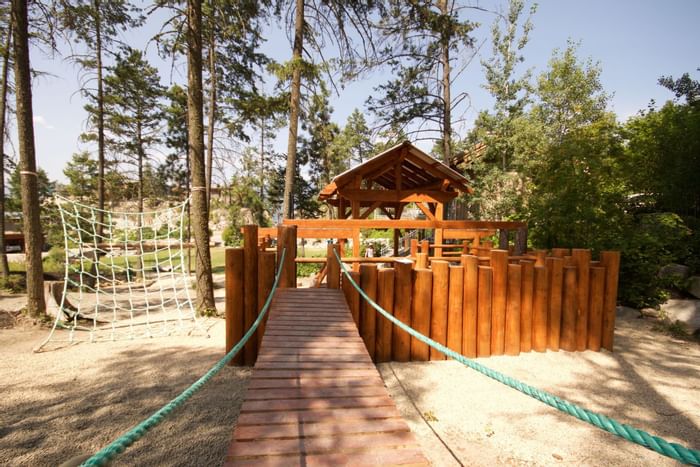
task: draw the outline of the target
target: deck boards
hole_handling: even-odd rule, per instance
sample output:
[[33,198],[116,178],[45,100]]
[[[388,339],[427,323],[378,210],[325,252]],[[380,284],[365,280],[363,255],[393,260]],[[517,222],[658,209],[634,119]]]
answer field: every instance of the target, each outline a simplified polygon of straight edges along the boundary
[[429,465],[408,426],[399,413],[363,344],[342,293],[337,290],[317,288],[313,289],[279,289],[273,300],[260,351],[226,458],[225,466],[242,466]]

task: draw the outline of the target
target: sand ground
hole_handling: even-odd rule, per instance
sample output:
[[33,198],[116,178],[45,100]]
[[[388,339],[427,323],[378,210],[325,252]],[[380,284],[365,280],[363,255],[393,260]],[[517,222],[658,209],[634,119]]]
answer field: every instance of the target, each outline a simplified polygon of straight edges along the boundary
[[[121,342],[83,343],[37,354],[31,349],[45,338],[49,330],[24,319],[14,324],[6,313],[0,335],[0,466],[55,466],[77,455],[94,452],[171,400],[212,366],[223,354],[223,320],[210,319],[204,323],[212,337],[171,337]],[[386,384],[434,465],[596,465],[674,465],[672,461],[578,421],[451,361],[379,365]],[[686,446],[700,449],[700,345],[651,331],[651,322],[624,315],[617,321],[615,353],[580,353],[550,352],[484,359],[480,362],[583,406]],[[118,458],[114,465],[220,465],[232,434],[250,371],[227,367],[179,410]]]

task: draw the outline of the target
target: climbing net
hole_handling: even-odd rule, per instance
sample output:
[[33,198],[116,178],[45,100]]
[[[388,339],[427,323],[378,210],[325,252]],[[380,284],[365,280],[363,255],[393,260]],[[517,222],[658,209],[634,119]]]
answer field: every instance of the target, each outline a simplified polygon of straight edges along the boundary
[[[150,212],[122,212],[101,210],[57,195],[55,203],[60,213],[64,232],[65,270],[63,283],[46,283],[47,312],[55,315],[54,325],[48,337],[37,349],[38,351],[51,340],[116,340],[168,335],[176,333],[188,333],[199,327],[190,295],[183,240],[187,201],[172,207]],[[66,329],[68,333],[56,333],[57,328]]]

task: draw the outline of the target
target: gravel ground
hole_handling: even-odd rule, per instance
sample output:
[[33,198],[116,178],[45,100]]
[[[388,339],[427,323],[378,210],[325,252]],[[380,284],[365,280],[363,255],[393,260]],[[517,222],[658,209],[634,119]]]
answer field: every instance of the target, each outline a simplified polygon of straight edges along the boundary
[[[48,330],[25,320],[13,324],[6,313],[0,328],[0,466],[52,466],[82,454],[95,452],[172,399],[213,365],[223,354],[223,320],[211,319],[205,322],[212,337],[172,337],[126,342],[82,343],[35,355],[31,349],[46,337]],[[665,458],[578,421],[452,361],[379,365],[388,387],[434,465],[655,465],[675,465]],[[516,357],[499,357],[479,360],[485,364],[583,406],[668,439],[696,449],[700,447],[700,345],[651,331],[648,321],[625,316],[617,322],[616,353],[531,353]],[[249,370],[227,367],[181,408],[117,459],[114,465],[219,465],[223,461],[247,384]]]

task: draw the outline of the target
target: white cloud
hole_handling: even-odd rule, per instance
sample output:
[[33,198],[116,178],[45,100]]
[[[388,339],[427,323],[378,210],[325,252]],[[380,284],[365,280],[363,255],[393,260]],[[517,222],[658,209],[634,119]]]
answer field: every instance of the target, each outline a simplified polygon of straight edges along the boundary
[[37,115],[33,117],[33,123],[38,125],[44,128],[49,130],[54,129],[54,126],[50,124],[49,123],[46,118],[40,115]]

